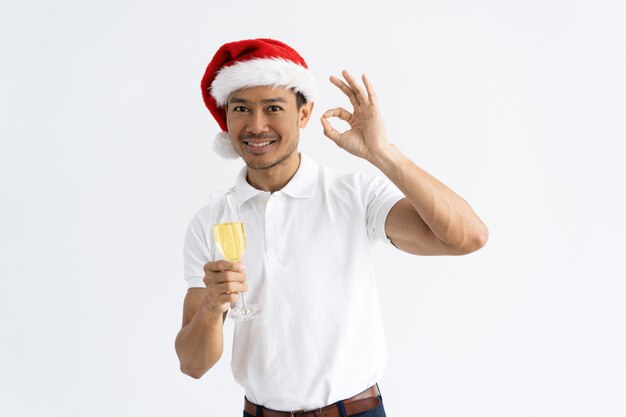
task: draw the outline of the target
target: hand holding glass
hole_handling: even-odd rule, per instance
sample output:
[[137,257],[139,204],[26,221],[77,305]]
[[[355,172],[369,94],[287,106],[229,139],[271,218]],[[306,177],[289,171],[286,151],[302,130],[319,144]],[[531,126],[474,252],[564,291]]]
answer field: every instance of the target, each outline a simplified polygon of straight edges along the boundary
[[[246,245],[246,241],[244,227],[237,210],[234,199],[233,193],[229,192],[225,197],[225,204],[222,222],[213,226],[213,233],[215,244],[224,259],[233,262],[240,262],[243,256]],[[248,304],[243,293],[240,293],[240,301],[235,308],[231,309],[228,314],[232,319],[242,321],[252,319],[261,312],[260,306]]]

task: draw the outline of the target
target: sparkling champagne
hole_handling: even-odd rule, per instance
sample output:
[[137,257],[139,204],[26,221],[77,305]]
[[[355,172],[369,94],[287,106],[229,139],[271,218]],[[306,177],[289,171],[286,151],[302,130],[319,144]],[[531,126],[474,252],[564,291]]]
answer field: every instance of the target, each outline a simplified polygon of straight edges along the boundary
[[243,224],[242,222],[232,222],[230,223],[222,223],[214,225],[213,228],[214,239],[217,246],[223,257],[229,261],[240,261],[244,253],[246,242]]

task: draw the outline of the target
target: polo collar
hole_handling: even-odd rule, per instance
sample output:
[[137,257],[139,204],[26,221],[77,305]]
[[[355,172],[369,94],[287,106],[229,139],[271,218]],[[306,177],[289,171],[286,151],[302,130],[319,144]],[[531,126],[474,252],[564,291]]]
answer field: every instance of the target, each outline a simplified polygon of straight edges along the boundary
[[[319,165],[313,160],[303,153],[300,153],[300,164],[297,171],[291,179],[281,190],[277,191],[295,198],[312,198],[318,181],[318,173]],[[237,175],[235,189],[235,193],[239,207],[247,201],[264,192],[255,188],[248,183],[246,179],[248,167],[244,166]]]
[[303,153],[300,153],[301,158],[299,168],[289,182],[279,191],[288,195],[294,198],[310,198],[313,196],[318,180],[318,175],[319,165],[313,160]]

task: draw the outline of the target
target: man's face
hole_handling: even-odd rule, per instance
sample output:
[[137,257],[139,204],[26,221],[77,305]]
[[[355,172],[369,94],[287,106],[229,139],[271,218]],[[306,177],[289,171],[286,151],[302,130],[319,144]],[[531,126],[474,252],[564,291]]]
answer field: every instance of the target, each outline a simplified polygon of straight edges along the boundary
[[297,155],[300,128],[305,127],[311,114],[313,103],[306,103],[298,110],[296,102],[296,96],[291,90],[280,87],[273,87],[261,86],[243,89],[233,92],[229,97],[226,111],[228,129],[234,148],[244,160],[248,167],[255,169],[266,169],[277,165]]

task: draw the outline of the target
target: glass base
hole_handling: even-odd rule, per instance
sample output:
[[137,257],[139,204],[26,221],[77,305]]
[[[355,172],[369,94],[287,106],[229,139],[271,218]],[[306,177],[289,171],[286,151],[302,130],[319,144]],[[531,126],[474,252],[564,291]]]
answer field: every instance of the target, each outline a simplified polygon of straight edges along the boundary
[[250,320],[254,318],[259,315],[262,311],[261,307],[257,305],[248,304],[246,305],[240,305],[232,309],[228,313],[228,317],[234,320],[239,321],[245,321]]

